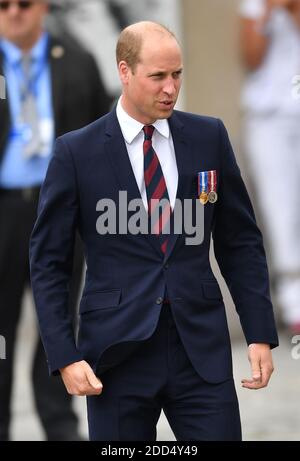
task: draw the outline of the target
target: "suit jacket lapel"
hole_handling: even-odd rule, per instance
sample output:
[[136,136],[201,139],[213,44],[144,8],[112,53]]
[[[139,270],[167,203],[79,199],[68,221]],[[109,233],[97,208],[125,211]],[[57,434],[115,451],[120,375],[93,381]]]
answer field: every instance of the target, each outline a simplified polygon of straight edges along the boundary
[[[106,151],[113,170],[117,178],[120,190],[127,191],[127,196],[128,202],[134,199],[142,199],[135,177],[128,154],[125,142],[118,122],[115,109],[108,115],[106,130]],[[149,242],[162,258],[159,240],[157,236],[149,233],[150,234],[144,235]],[[146,210],[144,209],[146,214]],[[148,220],[148,213],[147,218]]]
[[[169,120],[170,129],[172,134],[178,172],[178,185],[176,197],[176,201],[179,200],[183,206],[184,199],[188,197],[187,193],[190,186],[190,177],[188,174],[187,164],[189,156],[188,153],[190,148],[188,141],[184,135],[184,126],[178,118],[175,111]],[[184,243],[184,236],[179,234],[175,234],[172,232],[168,241],[167,250],[165,256],[165,261],[169,258],[173,251],[176,243],[178,245]],[[175,207],[172,218],[173,219],[178,205],[175,204]]]
[[139,189],[135,179],[134,173],[132,169],[126,146],[117,118],[115,109],[108,116],[106,128],[106,140],[105,145],[109,160],[116,176],[121,190],[126,190],[128,195],[128,200],[136,199],[141,197]]
[[[0,102],[0,117],[1,121],[0,140],[0,163],[1,161],[3,156],[6,143],[8,135],[9,135],[10,117],[9,108],[7,86],[6,88],[6,99],[1,99]],[[1,52],[0,54],[0,75],[4,75],[3,62],[3,56]]]
[[58,127],[61,126],[60,119],[64,116],[62,112],[62,103],[64,99],[64,73],[61,60],[63,57],[65,52],[63,47],[59,41],[52,37],[50,37],[49,42],[49,59],[51,79],[52,87],[52,91],[53,111],[55,127],[55,136],[62,134],[58,132]]

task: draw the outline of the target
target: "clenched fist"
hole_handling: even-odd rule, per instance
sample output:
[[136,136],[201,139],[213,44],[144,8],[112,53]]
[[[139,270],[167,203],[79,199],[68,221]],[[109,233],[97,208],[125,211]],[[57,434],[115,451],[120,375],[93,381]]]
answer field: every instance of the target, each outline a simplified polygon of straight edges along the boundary
[[102,392],[103,386],[100,380],[97,378],[89,364],[83,360],[84,361],[75,362],[65,367],[60,369],[61,375],[66,388],[69,394],[74,395],[80,396],[95,395],[100,395]]

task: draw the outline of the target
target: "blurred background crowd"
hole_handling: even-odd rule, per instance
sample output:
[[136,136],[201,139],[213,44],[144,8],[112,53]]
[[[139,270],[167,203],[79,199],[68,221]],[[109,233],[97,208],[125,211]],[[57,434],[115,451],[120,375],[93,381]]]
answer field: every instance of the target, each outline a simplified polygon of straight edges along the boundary
[[[178,105],[178,109],[220,117],[227,127],[263,233],[268,256],[273,300],[286,354],[279,355],[284,362],[275,373],[280,373],[287,387],[281,387],[292,396],[299,379],[299,362],[291,360],[291,340],[300,334],[300,21],[300,0],[54,0],[50,1],[18,0],[0,0],[0,74],[6,79],[6,99],[0,99],[0,335],[6,339],[6,359],[0,358],[0,440],[24,439],[20,429],[11,431],[12,423],[17,417],[26,425],[27,411],[34,411],[40,422],[40,437],[46,440],[81,440],[86,436],[80,425],[82,418],[81,410],[66,393],[59,379],[49,379],[43,348],[37,337],[32,302],[29,292],[28,241],[34,223],[39,192],[50,158],[55,137],[91,122],[111,109],[121,92],[115,61],[115,44],[120,30],[130,23],[147,19],[161,22],[175,32],[184,50],[184,70],[183,89]],[[84,266],[81,244],[77,239],[72,284],[70,292],[70,310],[76,328],[78,299]],[[231,334],[238,346],[241,333],[228,290],[221,281],[227,306]],[[21,406],[28,384],[17,382],[13,377],[32,381],[33,407]],[[297,429],[282,431],[282,439],[297,438]],[[25,432],[28,439],[38,439],[33,427]],[[276,389],[277,402],[280,409],[281,390]],[[291,402],[287,419],[293,419]],[[212,255],[212,262],[220,281],[220,276]],[[32,356],[27,364],[28,349]],[[262,407],[257,406],[257,419]],[[280,429],[274,438],[280,438]],[[237,349],[237,359],[242,357]]]

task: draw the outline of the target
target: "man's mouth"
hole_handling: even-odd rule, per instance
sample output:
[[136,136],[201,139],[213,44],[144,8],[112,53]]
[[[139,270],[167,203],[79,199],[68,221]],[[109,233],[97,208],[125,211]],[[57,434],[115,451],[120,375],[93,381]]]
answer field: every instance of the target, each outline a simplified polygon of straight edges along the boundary
[[173,101],[160,101],[160,104],[165,105],[163,106],[169,107],[173,105]]

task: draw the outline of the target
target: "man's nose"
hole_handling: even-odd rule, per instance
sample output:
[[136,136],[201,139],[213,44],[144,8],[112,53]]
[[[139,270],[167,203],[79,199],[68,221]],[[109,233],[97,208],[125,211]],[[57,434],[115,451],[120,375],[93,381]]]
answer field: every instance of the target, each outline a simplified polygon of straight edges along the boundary
[[173,78],[169,78],[165,83],[163,89],[164,93],[168,94],[169,95],[174,95],[176,92],[176,86],[175,82]]
[[8,11],[7,12],[9,16],[14,16],[18,14],[19,14],[20,10],[20,9],[17,3],[16,2],[12,2],[9,7]]

